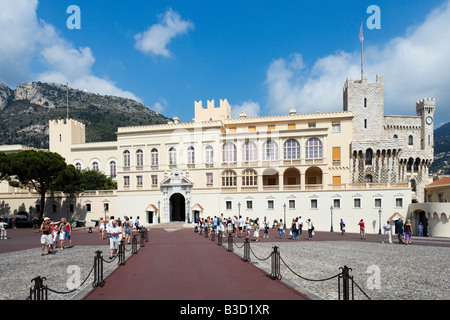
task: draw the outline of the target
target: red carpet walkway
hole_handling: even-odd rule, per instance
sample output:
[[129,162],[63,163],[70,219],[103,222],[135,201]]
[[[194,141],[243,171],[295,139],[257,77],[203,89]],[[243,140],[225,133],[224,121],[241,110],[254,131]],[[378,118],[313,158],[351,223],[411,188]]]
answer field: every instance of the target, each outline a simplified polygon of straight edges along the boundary
[[126,265],[118,268],[106,279],[104,287],[95,288],[82,299],[87,300],[254,300],[308,300],[307,296],[297,291],[280,281],[270,279],[268,275],[250,263],[242,261],[240,257],[214,242],[195,233],[190,229],[182,229],[170,232],[163,229],[150,229],[149,234],[149,241],[138,252],[127,260]]

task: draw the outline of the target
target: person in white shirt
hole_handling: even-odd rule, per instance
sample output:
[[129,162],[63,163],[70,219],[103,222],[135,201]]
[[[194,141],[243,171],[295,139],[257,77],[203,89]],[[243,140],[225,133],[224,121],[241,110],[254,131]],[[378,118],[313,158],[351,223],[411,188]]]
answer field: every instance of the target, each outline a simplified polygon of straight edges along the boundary
[[384,232],[381,239],[381,243],[384,243],[384,239],[386,235],[388,235],[389,243],[393,244],[392,243],[391,228],[390,222],[388,219],[387,221],[384,225]]
[[242,216],[239,217],[238,226],[240,234],[241,239],[243,237],[244,225],[244,218],[243,220]]
[[111,221],[111,225],[107,230],[107,234],[109,235],[110,243],[110,259],[113,259],[118,252],[122,230],[117,224],[117,221],[113,220]]
[[7,237],[7,232],[6,230],[7,224],[8,223],[4,222],[4,219],[0,219],[0,239],[5,239],[6,241]]

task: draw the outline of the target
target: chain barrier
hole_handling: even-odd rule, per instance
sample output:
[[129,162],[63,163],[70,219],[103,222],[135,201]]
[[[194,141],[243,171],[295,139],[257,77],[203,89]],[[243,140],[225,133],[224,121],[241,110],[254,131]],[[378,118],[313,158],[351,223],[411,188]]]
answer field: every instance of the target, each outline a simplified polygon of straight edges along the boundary
[[[113,263],[118,257],[119,261],[117,265],[121,266],[126,264],[125,251],[131,251],[133,255],[137,253],[137,237],[135,233],[132,238],[131,249],[126,249],[125,243],[123,239],[120,241],[118,254],[113,257],[108,261],[104,259],[100,250],[96,251],[94,258],[94,262],[93,266],[84,280],[78,287],[68,291],[60,291],[54,290],[43,284],[46,277],[38,276],[31,280],[35,284],[30,288],[30,292],[26,300],[48,300],[48,291],[58,294],[68,294],[74,292],[82,287],[90,277],[94,271],[94,281],[91,283],[94,288],[99,286],[102,287],[105,283],[103,276],[103,263]],[[148,229],[140,230],[141,238],[140,240],[141,244],[141,248],[148,239]]]

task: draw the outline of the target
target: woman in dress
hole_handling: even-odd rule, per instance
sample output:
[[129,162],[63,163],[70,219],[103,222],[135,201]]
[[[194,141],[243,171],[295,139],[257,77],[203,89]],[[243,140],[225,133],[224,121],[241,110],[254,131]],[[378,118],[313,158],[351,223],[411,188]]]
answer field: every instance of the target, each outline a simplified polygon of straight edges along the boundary
[[410,220],[407,220],[404,226],[405,236],[405,244],[411,244],[412,228],[412,226]]

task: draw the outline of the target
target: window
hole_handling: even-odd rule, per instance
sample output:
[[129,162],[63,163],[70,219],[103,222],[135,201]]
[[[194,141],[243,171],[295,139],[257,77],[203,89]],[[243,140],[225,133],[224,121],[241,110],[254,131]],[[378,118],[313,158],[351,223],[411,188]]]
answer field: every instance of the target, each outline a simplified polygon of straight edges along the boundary
[[188,146],[187,152],[188,160],[188,164],[194,164],[195,162],[195,151],[194,147],[190,146],[189,148]]
[[92,165],[92,170],[97,171],[99,171],[99,167],[98,162],[93,162]]
[[361,199],[359,198],[354,198],[353,201],[353,208],[361,208]]
[[230,127],[229,130],[230,133],[235,133],[236,131],[236,127]]
[[364,129],[367,129],[367,119],[364,119]]
[[322,154],[322,144],[320,140],[316,138],[311,138],[307,140],[305,148],[305,155],[306,159],[320,159],[323,157]]
[[104,206],[104,210],[105,212],[109,212],[109,203],[104,203],[103,206]]
[[277,160],[278,158],[278,146],[276,142],[272,140],[267,140],[263,145],[263,160]]
[[308,123],[308,128],[316,128],[316,123],[315,122],[312,122]]
[[226,209],[228,210],[232,210],[232,201],[228,200],[226,202]]
[[332,132],[337,132],[337,133],[341,131],[340,128],[341,128],[340,123],[340,121],[333,121],[332,124]]
[[274,125],[268,125],[268,131],[272,131],[275,130],[276,126]]
[[372,149],[367,149],[365,155],[365,165],[372,165],[373,152]]
[[334,185],[340,185],[341,183],[341,176],[333,176],[332,181]]
[[206,164],[213,164],[214,160],[214,156],[213,147],[208,145],[205,150],[205,160]]
[[296,205],[295,204],[295,200],[289,200],[288,204],[289,202],[289,207],[287,208],[291,209],[295,209]]
[[130,152],[127,150],[125,150],[123,154],[123,166],[125,167],[129,167],[130,165]]
[[251,200],[246,200],[246,207],[248,210],[252,210],[253,208],[253,201]]
[[151,182],[153,186],[159,185],[158,184],[158,175],[152,175],[151,178]]
[[53,213],[56,213],[57,211],[57,205],[56,204],[52,204],[52,209]]
[[411,145],[412,147],[413,143],[413,137],[414,136],[410,135],[408,137],[408,145]]
[[116,162],[115,161],[111,161],[110,164],[110,177],[112,178],[116,178],[117,174]]
[[288,130],[292,130],[296,129],[296,124],[295,123],[293,124],[288,124]]
[[222,154],[223,162],[227,163],[236,162],[237,160],[236,147],[234,143],[228,142],[224,144],[222,148]]
[[367,98],[364,98],[364,108],[367,108]]
[[86,206],[86,212],[91,212],[92,208],[91,210],[91,203],[87,203]]
[[213,173],[206,173],[206,184],[213,184]]
[[143,165],[143,151],[139,149],[139,150],[136,151],[136,166],[141,169],[142,169]]
[[341,148],[339,147],[333,147],[332,150],[332,163],[334,166],[342,164],[341,163]]
[[295,139],[288,139],[284,144],[284,158],[285,160],[289,160],[300,159],[300,146],[299,142]]
[[365,178],[365,182],[368,183],[372,183],[373,181],[372,175],[367,175]]
[[257,174],[255,170],[251,169],[248,169],[243,172],[242,181],[242,185],[245,186],[256,186],[257,184]]
[[129,187],[130,185],[130,177],[128,176],[124,176],[124,187]]
[[151,151],[151,165],[154,169],[155,167],[157,168],[159,164],[159,157],[158,150],[155,148],[154,147]]
[[382,199],[380,198],[375,198],[375,208],[381,208],[382,206]]
[[443,194],[438,194],[438,202],[442,203],[443,201],[444,203],[444,199]]
[[396,198],[396,207],[399,208],[403,208],[403,198]]
[[333,206],[336,210],[336,208],[340,208],[340,199],[333,199]]
[[311,199],[311,204],[310,208],[313,209],[317,209],[318,207],[318,199]]
[[257,159],[257,154],[256,145],[255,143],[250,141],[246,141],[242,146],[242,161],[256,161]]
[[236,173],[232,170],[226,170],[222,175],[222,186],[225,187],[233,187],[237,185],[237,178]]
[[172,146],[169,150],[169,165],[175,166],[177,163],[177,158],[176,149],[173,147]]
[[75,165],[75,167],[76,169],[81,171],[82,169],[81,163],[77,162]]
[[267,203],[267,208],[270,209],[274,209],[274,200],[268,200]]
[[254,126],[249,126],[248,129],[249,132],[255,132],[256,131],[256,127]]
[[136,178],[137,185],[138,187],[142,187],[143,185],[143,177],[142,175],[138,175]]

